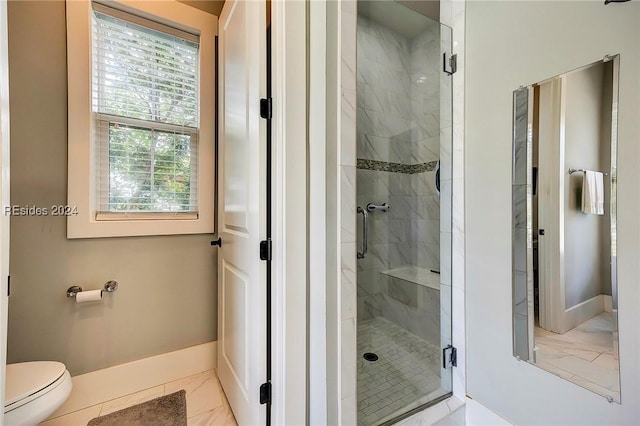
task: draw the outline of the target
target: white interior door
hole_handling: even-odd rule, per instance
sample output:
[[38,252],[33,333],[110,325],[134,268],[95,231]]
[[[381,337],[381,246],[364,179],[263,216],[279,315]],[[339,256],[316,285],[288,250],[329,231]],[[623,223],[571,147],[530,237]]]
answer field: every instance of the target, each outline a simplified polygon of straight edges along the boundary
[[218,334],[218,375],[239,425],[257,425],[265,423],[266,409],[260,403],[259,386],[266,381],[266,263],[260,260],[259,244],[266,234],[266,196],[265,185],[266,157],[266,121],[260,118],[260,98],[266,95],[265,60],[266,56],[266,5],[264,1],[226,0],[219,22],[219,143],[219,176],[220,180],[219,203],[219,234],[223,242],[218,254],[219,317]]
[[563,82],[559,79],[554,79],[540,86],[539,117],[539,138],[538,209],[539,213],[538,226],[546,232],[538,236],[539,282],[539,291],[540,327],[556,333],[561,332],[564,312],[564,286],[563,253],[561,249],[563,242],[563,205],[564,194],[561,178],[564,166],[564,133],[561,110]]

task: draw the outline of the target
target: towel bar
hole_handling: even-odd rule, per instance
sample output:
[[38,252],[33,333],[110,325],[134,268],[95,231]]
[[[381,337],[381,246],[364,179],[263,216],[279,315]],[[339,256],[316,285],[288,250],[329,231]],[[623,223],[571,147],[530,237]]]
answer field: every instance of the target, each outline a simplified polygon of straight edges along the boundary
[[[586,172],[586,170],[584,169],[577,169],[569,168],[568,174],[572,174],[576,172]],[[608,176],[608,173],[602,171],[603,175]]]

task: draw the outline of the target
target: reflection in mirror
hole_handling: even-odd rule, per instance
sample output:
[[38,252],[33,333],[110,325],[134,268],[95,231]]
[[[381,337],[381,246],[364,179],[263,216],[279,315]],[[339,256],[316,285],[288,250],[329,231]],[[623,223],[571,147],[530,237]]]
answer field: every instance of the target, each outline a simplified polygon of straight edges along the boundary
[[620,402],[617,319],[616,244],[616,144],[619,55],[514,91],[513,168],[513,347],[515,356],[605,397],[611,402]]

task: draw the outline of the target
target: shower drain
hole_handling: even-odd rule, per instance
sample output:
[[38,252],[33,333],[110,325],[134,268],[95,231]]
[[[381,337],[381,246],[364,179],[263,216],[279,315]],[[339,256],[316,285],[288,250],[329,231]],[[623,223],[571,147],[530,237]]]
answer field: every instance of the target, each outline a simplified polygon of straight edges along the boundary
[[374,353],[368,352],[363,355],[364,359],[368,361],[373,362],[378,360],[378,356]]

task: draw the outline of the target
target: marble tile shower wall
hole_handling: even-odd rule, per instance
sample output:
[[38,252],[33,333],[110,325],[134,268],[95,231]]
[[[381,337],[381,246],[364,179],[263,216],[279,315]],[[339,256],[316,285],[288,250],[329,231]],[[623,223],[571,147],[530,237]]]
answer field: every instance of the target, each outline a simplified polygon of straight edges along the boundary
[[[357,31],[357,159],[413,165],[431,163],[439,159],[440,143],[440,28],[436,23],[411,40],[359,15]],[[410,303],[400,303],[419,286],[405,281],[400,287],[389,277],[380,272],[404,265],[413,265],[428,269],[440,269],[440,203],[435,186],[435,172],[431,165],[404,173],[361,169],[357,170],[357,205],[365,208],[368,203],[389,203],[391,209],[386,213],[374,212],[369,215],[369,240],[367,257],[358,261],[358,320],[366,320],[380,315],[409,330],[423,330],[421,336],[438,344],[438,324],[434,321],[428,321],[436,327],[433,331],[425,329],[425,313]],[[439,317],[439,309],[436,305],[434,316]],[[358,242],[362,238],[359,228]]]
[[441,78],[440,59],[441,45],[440,24],[433,21],[430,26],[411,41],[411,60],[410,64],[411,76],[411,114],[413,126],[412,136],[414,156],[412,161],[417,163],[440,160],[441,139],[440,104]]
[[358,158],[409,164],[412,140],[411,130],[410,77],[410,45],[406,38],[361,16],[358,16],[357,37],[357,110],[356,114],[357,152]]
[[440,149],[439,97],[440,85],[440,24],[434,23],[412,41],[362,16],[358,16],[357,41],[357,158],[413,165],[438,160]]
[[532,245],[531,236],[531,225],[527,220],[527,207],[532,191],[527,165],[530,147],[527,140],[528,120],[528,88],[514,91],[515,113],[514,120],[516,129],[513,144],[513,170],[512,182],[513,186],[512,229],[515,252],[513,264],[513,302],[515,307],[513,319],[513,326],[516,345],[514,349],[515,355],[525,360],[529,359],[530,353],[529,343],[533,340],[530,334],[528,320],[529,311],[533,311],[533,274],[527,274],[527,269],[532,270],[532,255],[528,254],[527,247]]

